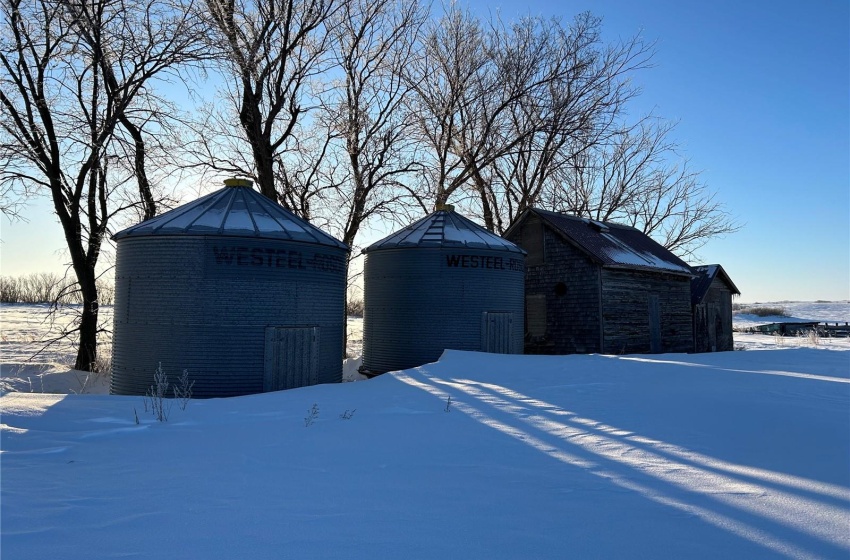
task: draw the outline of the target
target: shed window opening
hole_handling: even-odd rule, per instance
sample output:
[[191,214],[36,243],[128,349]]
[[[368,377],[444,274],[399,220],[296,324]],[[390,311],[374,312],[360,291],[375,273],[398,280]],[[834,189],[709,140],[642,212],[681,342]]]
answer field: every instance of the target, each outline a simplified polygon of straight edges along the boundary
[[561,297],[565,296],[567,293],[567,287],[565,283],[563,282],[559,282],[554,286],[554,291],[556,296]]
[[527,266],[536,266],[543,265],[545,261],[545,245],[544,226],[542,222],[538,221],[532,221],[526,226],[522,232],[522,238],[521,242],[522,246],[527,252],[526,262]]

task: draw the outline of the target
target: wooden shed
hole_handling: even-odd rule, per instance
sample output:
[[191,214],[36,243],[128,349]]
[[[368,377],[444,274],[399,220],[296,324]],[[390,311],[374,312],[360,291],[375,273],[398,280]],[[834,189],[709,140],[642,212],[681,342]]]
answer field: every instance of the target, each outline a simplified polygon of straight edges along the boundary
[[525,292],[526,298],[525,352],[540,354],[605,353],[613,354],[636,353],[689,352],[693,350],[693,325],[691,303],[691,281],[693,273],[689,265],[636,228],[537,209],[528,209],[503,235],[527,251]]
[[691,283],[693,314],[694,352],[734,351],[732,324],[732,296],[741,294],[723,268],[717,264],[693,267],[696,274]]

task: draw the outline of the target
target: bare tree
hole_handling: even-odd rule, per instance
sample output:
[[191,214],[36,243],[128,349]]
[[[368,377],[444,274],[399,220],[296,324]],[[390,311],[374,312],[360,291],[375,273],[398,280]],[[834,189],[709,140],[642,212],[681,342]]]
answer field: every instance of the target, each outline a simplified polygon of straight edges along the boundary
[[[0,186],[0,213],[11,221],[23,220],[26,221],[21,212],[26,200],[30,194],[26,189],[26,185],[12,181],[4,181]],[[0,160],[0,177],[5,176],[5,171],[11,167],[12,163],[9,158],[3,157]],[[5,147],[0,145],[0,157],[5,153]]]
[[[307,138],[324,139],[321,149],[301,150],[295,163],[290,157],[281,171],[281,183],[302,185],[300,192],[311,193],[323,203],[312,217],[320,219],[350,247],[354,248],[361,226],[372,218],[394,219],[398,213],[404,213],[402,201],[409,190],[403,179],[417,167],[416,151],[411,134],[412,120],[403,103],[411,89],[402,76],[404,68],[415,54],[421,29],[428,15],[427,11],[418,1],[386,0],[350,0],[343,3],[332,19],[330,60],[333,65],[332,79],[322,102],[322,110]],[[313,169],[308,178],[318,180],[323,186],[306,188],[311,183],[302,179],[291,182],[287,167],[294,170]],[[352,274],[349,265],[349,288],[360,272]],[[355,250],[349,253],[349,262],[358,256]],[[311,160],[313,165],[298,165],[305,160]]]
[[[98,325],[97,265],[104,239],[108,236],[110,220],[123,210],[142,205],[144,216],[156,211],[150,184],[138,167],[144,165],[145,130],[164,122],[150,86],[154,78],[199,55],[191,24],[182,7],[153,0],[141,3],[118,0],[3,0],[3,31],[0,46],[0,99],[6,115],[0,122],[0,159],[9,163],[0,170],[0,180],[49,194],[63,230],[82,303],[80,320],[75,330],[80,337],[75,369],[91,370],[96,361]],[[123,165],[126,145],[123,134],[132,139],[133,166]]]
[[340,186],[340,180],[336,168],[340,167],[340,163],[334,159],[333,143],[338,139],[338,134],[331,128],[314,122],[306,129],[299,125],[299,134],[291,137],[289,150],[275,161],[275,180],[278,186],[278,195],[282,205],[319,226],[324,227],[339,213],[339,207],[331,202],[335,192]]
[[572,160],[572,164],[561,168],[548,186],[546,197],[553,208],[598,220],[625,223],[639,229],[682,257],[690,256],[710,238],[734,232],[740,227],[713,195],[700,177],[700,173],[690,169],[688,161],[679,155],[676,143],[670,137],[675,124],[648,116],[633,127],[622,129],[608,141],[580,154]]
[[[494,230],[501,233],[528,207],[545,203],[543,197],[547,187],[563,169],[620,131],[619,116],[626,105],[637,93],[628,78],[636,70],[646,67],[652,55],[652,45],[635,38],[604,45],[600,38],[601,21],[587,12],[577,16],[568,27],[557,20],[540,21],[535,29],[526,29],[548,48],[540,58],[540,73],[552,76],[545,87],[520,99],[512,114],[511,126],[521,138],[514,150],[495,161],[492,166],[492,181],[478,190],[489,193],[492,207],[496,208]],[[535,118],[538,124],[528,133],[526,123]]]
[[[500,20],[482,21],[452,5],[441,20],[432,22],[426,38],[423,54],[409,69],[407,77],[415,91],[412,110],[417,114],[422,142],[428,148],[430,173],[426,178],[429,194],[438,203],[445,202],[458,191],[473,195],[477,199],[484,225],[495,231],[505,205],[493,188],[500,160],[539,149],[538,133],[551,133],[563,142],[597,122],[602,111],[593,105],[615,104],[623,90],[616,87],[613,64],[631,65],[629,57],[638,58],[640,49],[612,54],[608,61],[595,61],[598,21],[588,16],[578,18],[575,28],[564,28],[557,19],[527,18],[508,25]],[[511,172],[502,170],[504,188],[515,188]],[[594,77],[593,72],[609,74]]]
[[243,160],[226,149],[222,159],[215,141],[202,133],[201,152],[210,158],[203,163],[219,170],[238,173],[255,178],[263,194],[297,213],[299,208],[291,206],[292,194],[286,189],[279,191],[275,184],[276,170],[281,164],[282,154],[291,148],[288,143],[295,137],[299,122],[313,105],[310,88],[314,79],[326,69],[325,61],[329,38],[325,25],[336,10],[338,2],[331,0],[205,0],[207,11],[200,15],[207,18],[213,31],[210,46],[220,60],[220,69],[230,89],[225,93],[242,127],[239,136],[226,130],[231,127],[229,116],[210,116],[206,125],[219,125],[214,131],[228,137],[230,146],[237,148],[247,142],[250,147],[251,158]]
[[342,83],[325,107],[327,124],[339,137],[343,144],[346,164],[342,169],[343,176],[338,182],[334,210],[342,223],[340,229],[343,242],[352,247],[364,221],[376,215],[388,218],[398,211],[400,201],[408,190],[403,178],[411,175],[418,166],[412,134],[413,119],[403,103],[411,90],[410,84],[403,78],[404,69],[415,56],[421,29],[428,16],[426,8],[416,1],[384,0],[352,0],[343,5],[335,18],[333,60],[343,75]]
[[[408,109],[416,118],[421,145],[427,149],[422,174],[425,187],[419,196],[419,203],[424,207],[430,202],[443,204],[469,180],[474,168],[467,164],[473,158],[464,145],[464,133],[472,134],[471,127],[495,126],[498,113],[481,114],[484,106],[500,99],[500,87],[489,52],[488,36],[480,21],[471,14],[452,4],[440,20],[429,20],[421,54],[405,68],[405,77],[415,94],[408,99]],[[502,148],[496,130],[486,131],[490,146]]]
[[427,154],[421,198],[440,203],[452,198],[480,217],[486,228],[501,233],[530,205],[632,224],[685,257],[709,238],[736,230],[737,226],[686,162],[676,161],[676,147],[670,138],[671,126],[649,117],[632,126],[626,123],[627,103],[640,92],[630,82],[633,73],[650,65],[654,46],[638,37],[611,43],[601,41],[601,20],[585,12],[566,25],[557,19],[525,18],[509,25],[495,19],[486,23],[451,4],[443,18],[430,24],[421,56],[408,66],[407,78],[415,92],[411,104],[419,125],[420,141]]

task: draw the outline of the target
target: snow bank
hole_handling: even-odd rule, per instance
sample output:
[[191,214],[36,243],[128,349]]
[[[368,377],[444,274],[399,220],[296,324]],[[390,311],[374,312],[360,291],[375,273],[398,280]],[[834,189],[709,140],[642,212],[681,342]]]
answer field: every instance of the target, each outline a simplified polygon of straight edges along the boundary
[[850,353],[816,347],[693,355],[633,356],[511,356],[449,351],[436,363],[362,382],[310,387],[277,393],[190,402],[185,410],[173,406],[168,423],[154,421],[138,397],[9,393],[2,397],[2,538],[4,559],[145,557],[254,558],[482,558],[846,558],[850,551]]
[[28,363],[6,363],[0,364],[0,394],[10,392],[49,393],[72,394],[109,394],[109,374],[99,374],[71,369],[64,365],[56,363]]

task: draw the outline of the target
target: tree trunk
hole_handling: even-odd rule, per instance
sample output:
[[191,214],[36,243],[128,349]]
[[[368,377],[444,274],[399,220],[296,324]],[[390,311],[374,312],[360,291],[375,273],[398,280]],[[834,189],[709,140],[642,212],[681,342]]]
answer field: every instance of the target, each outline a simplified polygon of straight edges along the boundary
[[[279,204],[283,202],[275,186],[274,167],[274,160],[273,151],[270,144],[260,141],[253,148],[256,166],[257,180],[260,192],[266,197]],[[287,208],[288,210],[293,211],[297,214],[300,214],[297,209]]]
[[239,115],[241,123],[251,146],[255,167],[255,171],[259,190],[262,194],[276,203],[280,203],[281,199],[275,187],[274,170],[274,150],[269,139],[264,132],[262,115],[260,109],[260,101],[252,89],[250,80],[243,78],[242,106]]
[[[79,326],[79,342],[77,355],[75,361],[74,369],[84,371],[94,371],[97,359],[97,342],[99,307],[95,268],[97,259],[88,259],[80,250],[71,252],[72,256],[73,266],[82,297],[82,309]],[[76,244],[74,248],[81,249]]]
[[484,225],[487,230],[491,232],[495,232],[495,221],[491,205],[487,194],[487,187],[483,178],[478,168],[473,170],[472,177],[476,189],[480,196],[482,208],[482,217],[484,221]]
[[74,369],[85,371],[94,371],[97,359],[97,338],[99,309],[96,294],[93,298],[87,293],[92,290],[83,289],[83,307],[79,329],[79,344],[78,351],[75,362]]
[[140,200],[142,201],[143,211],[143,220],[148,220],[156,216],[157,210],[156,204],[151,191],[150,183],[146,174],[145,163],[146,152],[144,140],[140,129],[125,116],[121,115],[119,120],[125,129],[130,135],[134,142],[134,168],[138,184]]
[[[98,307],[98,296],[95,271],[104,231],[94,231],[88,241],[89,249],[88,254],[84,249],[80,234],[82,227],[82,217],[76,204],[66,205],[64,194],[59,178],[59,173],[54,167],[51,186],[54,208],[62,226],[71,259],[71,263],[82,295],[82,310],[79,327],[79,344],[74,369],[92,372],[97,359]],[[94,229],[98,226],[93,222],[88,225]]]
[[441,188],[437,193],[435,200],[435,204],[434,208],[435,210],[446,204],[450,193],[445,190]]

